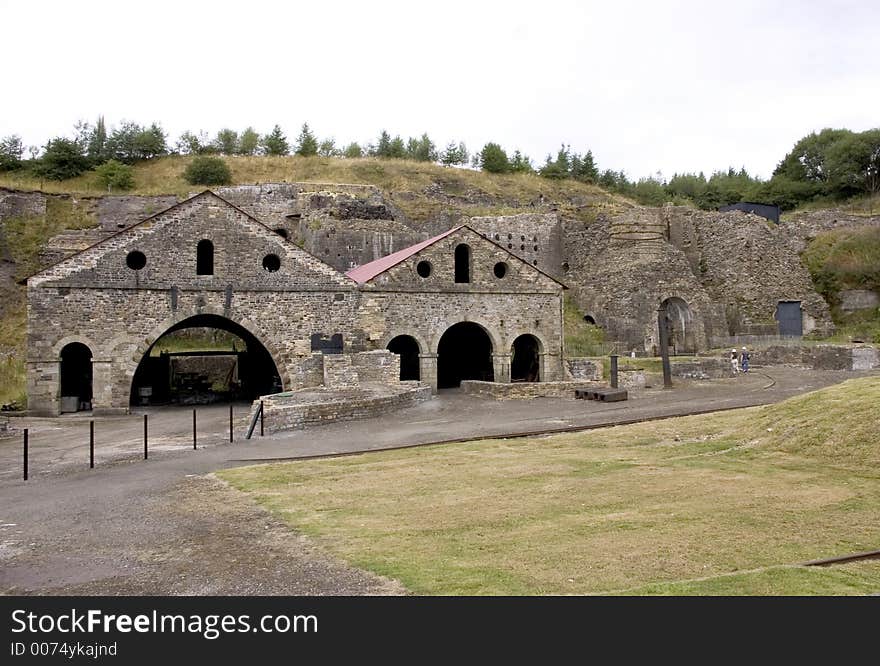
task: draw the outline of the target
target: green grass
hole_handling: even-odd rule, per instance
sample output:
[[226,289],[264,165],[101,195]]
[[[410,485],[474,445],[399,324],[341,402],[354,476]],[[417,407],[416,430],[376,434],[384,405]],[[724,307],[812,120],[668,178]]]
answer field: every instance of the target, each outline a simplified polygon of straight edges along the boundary
[[401,580],[415,594],[860,594],[880,591],[880,564],[871,563],[821,570],[790,568],[798,562],[873,549],[880,545],[880,429],[877,424],[880,376],[855,380],[770,406],[543,438],[472,442],[331,459],[236,468],[218,475],[352,564]]
[[0,406],[7,405],[15,403],[22,408],[26,407],[26,392],[25,367],[23,359],[17,356],[9,356],[5,358],[0,357]]
[[601,327],[589,324],[584,321],[584,315],[578,308],[569,295],[565,293],[564,300],[564,322],[565,352],[568,357],[587,357],[604,355],[607,351],[608,346],[605,341],[604,331]]

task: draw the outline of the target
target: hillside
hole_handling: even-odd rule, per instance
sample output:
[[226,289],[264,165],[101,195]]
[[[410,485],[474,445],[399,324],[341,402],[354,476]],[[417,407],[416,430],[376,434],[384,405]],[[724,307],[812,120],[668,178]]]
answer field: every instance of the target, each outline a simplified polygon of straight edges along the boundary
[[[596,186],[572,180],[552,180],[532,174],[494,174],[421,162],[369,158],[349,159],[286,156],[282,157],[223,157],[232,170],[233,184],[249,184],[271,182],[301,182],[363,184],[376,186],[415,223],[450,209],[458,210],[468,215],[519,213],[522,208],[556,205],[561,214],[577,218],[593,218],[595,208],[632,207],[632,202]],[[160,195],[167,194],[182,196],[204,188],[188,184],[181,175],[193,158],[182,156],[172,156],[143,162],[134,166],[135,188],[114,194]],[[0,173],[0,187],[93,197],[99,197],[106,193],[98,184],[94,171],[75,178],[58,182],[45,181],[15,172]]]

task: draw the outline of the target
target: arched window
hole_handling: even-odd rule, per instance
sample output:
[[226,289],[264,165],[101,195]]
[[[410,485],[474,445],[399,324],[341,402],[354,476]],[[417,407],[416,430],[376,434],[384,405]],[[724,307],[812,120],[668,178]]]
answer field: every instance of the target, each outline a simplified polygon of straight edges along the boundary
[[214,248],[213,244],[210,240],[204,239],[197,244],[197,275],[214,275]]
[[471,252],[470,247],[466,244],[459,244],[455,249],[455,253],[454,258],[455,262],[454,273],[454,283],[468,283],[471,281],[470,277],[470,264]]

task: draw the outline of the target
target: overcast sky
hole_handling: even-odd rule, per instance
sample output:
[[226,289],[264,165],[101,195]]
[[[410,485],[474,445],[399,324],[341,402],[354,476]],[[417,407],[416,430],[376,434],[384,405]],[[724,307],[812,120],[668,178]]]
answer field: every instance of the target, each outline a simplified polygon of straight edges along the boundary
[[875,55],[880,26],[880,3],[873,0],[703,0],[594,0],[391,2],[386,0],[187,2],[183,0],[47,2],[0,0],[4,58],[0,135],[20,134],[26,144],[43,144],[47,138],[68,133],[78,118],[91,121],[102,113],[110,126],[125,118],[144,124],[159,120],[173,142],[182,131],[253,127],[263,134],[278,122],[292,140],[306,120],[320,138],[334,137],[338,143],[374,141],[382,128],[406,138],[426,131],[441,148],[450,139],[463,140],[473,152],[489,140],[527,153],[537,167],[564,142],[578,153],[591,148],[600,168],[624,169],[629,177],[743,167],[765,178],[798,138],[824,127],[844,127],[859,131],[880,125],[880,66]]

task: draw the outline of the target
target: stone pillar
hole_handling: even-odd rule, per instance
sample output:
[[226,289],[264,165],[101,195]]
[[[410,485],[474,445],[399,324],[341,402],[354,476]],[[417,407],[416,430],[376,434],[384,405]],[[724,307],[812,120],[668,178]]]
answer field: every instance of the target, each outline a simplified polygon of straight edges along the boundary
[[545,382],[560,381],[564,379],[564,375],[559,355],[551,352],[539,352],[540,377],[540,381]]
[[47,360],[27,361],[27,380],[28,414],[44,416],[56,416],[60,414],[60,363],[58,359]]
[[511,379],[511,364],[512,354],[508,352],[506,353],[493,353],[492,355],[494,378],[495,383],[510,383]]
[[438,355],[435,353],[419,353],[420,382],[428,385],[432,388],[432,392],[436,393],[438,386],[437,372],[438,364]]
[[99,415],[128,413],[130,405],[130,386],[124,385],[117,381],[113,374],[114,370],[113,362],[109,359],[92,359],[92,409],[94,414]]

